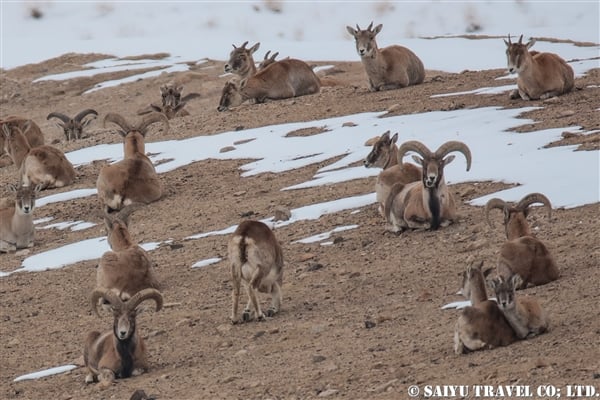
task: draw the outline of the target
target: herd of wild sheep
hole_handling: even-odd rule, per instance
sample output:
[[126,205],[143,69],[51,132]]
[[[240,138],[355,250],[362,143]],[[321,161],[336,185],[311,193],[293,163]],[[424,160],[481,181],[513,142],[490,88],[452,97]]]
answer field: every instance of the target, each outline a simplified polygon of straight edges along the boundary
[[[91,305],[97,315],[99,306],[113,313],[113,329],[89,333],[84,346],[84,360],[89,373],[84,380],[107,386],[116,378],[125,378],[141,373],[147,368],[145,343],[135,329],[138,306],[146,300],[154,300],[157,310],[162,308],[163,298],[148,255],[129,234],[128,219],[133,210],[159,200],[163,195],[161,181],[145,151],[145,135],[150,125],[159,123],[169,130],[169,119],[189,114],[183,109],[188,101],[198,96],[195,92],[182,97],[183,86],[167,84],[160,87],[162,105],[151,104],[139,113],[145,116],[135,125],[118,113],[104,115],[104,124],[114,124],[123,138],[123,160],[101,167],[97,180],[97,194],[101,206],[98,212],[105,222],[110,250],[103,254],[98,264],[96,287],[91,297]],[[454,348],[457,354],[505,345],[543,333],[548,329],[548,321],[536,298],[516,295],[514,290],[547,283],[560,277],[557,267],[545,244],[533,235],[526,218],[531,204],[542,203],[550,217],[551,203],[542,193],[531,193],[514,205],[497,198],[485,205],[485,217],[491,227],[490,212],[496,209],[503,211],[507,241],[501,246],[493,276],[487,277],[493,269],[482,270],[482,262],[473,262],[463,274],[462,294],[473,304],[462,310],[455,325]],[[451,140],[433,151],[419,141],[409,141],[397,146],[398,136],[387,131],[371,142],[372,149],[364,161],[364,166],[382,168],[374,184],[379,212],[394,233],[414,229],[438,230],[456,221],[456,203],[445,182],[444,167],[455,159],[454,151],[465,156],[467,172],[471,165],[471,151],[465,143]],[[14,195],[14,204],[0,207],[0,252],[10,252],[34,246],[33,212],[37,195],[44,189],[65,187],[73,182],[77,173],[62,151],[45,143],[42,131],[34,121],[25,117],[10,116],[1,120],[0,150],[9,156],[17,172],[18,185],[8,185]],[[281,246],[270,228],[260,221],[246,220],[239,225],[228,241],[228,255],[233,285],[231,319],[233,324],[272,317],[280,311],[284,259]],[[221,112],[250,100],[261,102],[318,93],[324,83],[304,61],[287,58],[279,61],[269,51],[257,68],[253,56],[260,43],[246,49],[247,42],[232,51],[224,70],[237,76],[225,84],[218,108]],[[353,36],[372,91],[397,89],[424,82],[425,70],[420,58],[409,49],[396,45],[379,49],[375,39],[383,27],[370,24],[366,29],[347,27],[347,31]],[[509,96],[526,100],[557,96],[572,90],[574,82],[573,70],[556,54],[529,51],[534,42],[522,43],[522,34],[517,43],[505,39],[508,70],[518,73],[518,89]],[[86,126],[99,114],[94,110],[86,109],[71,117],[59,112],[51,112],[46,119],[56,119],[67,140],[80,139]],[[265,313],[261,309],[257,292],[271,294],[272,303]],[[238,310],[240,290],[243,283],[249,301],[240,316]],[[489,300],[486,285],[495,292],[497,301]],[[404,163],[404,156],[410,152],[416,164]]]

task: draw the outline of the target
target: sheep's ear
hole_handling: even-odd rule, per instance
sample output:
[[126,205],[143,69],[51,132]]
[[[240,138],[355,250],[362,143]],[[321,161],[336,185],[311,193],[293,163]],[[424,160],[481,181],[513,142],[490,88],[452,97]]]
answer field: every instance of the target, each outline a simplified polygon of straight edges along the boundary
[[416,155],[413,155],[412,157],[415,162],[422,166],[424,166],[424,160]]
[[17,192],[17,190],[18,190],[16,186],[12,184],[8,184],[8,189],[12,192]]
[[513,274],[515,275],[512,275],[510,280],[508,282],[510,286],[508,286],[512,289],[516,288],[520,282],[521,280],[520,276],[517,274]]
[[36,193],[40,192],[43,188],[43,184],[39,184],[35,186],[34,191]]
[[254,53],[255,52],[259,49],[260,45],[260,42],[256,43],[255,45],[248,49],[250,53]]
[[455,156],[454,155],[450,155],[448,156],[443,160],[444,164],[444,166],[447,165],[452,162],[455,158]]
[[373,30],[373,33],[375,37],[382,29],[383,25],[381,24],[377,25]]
[[249,78],[245,78],[243,79],[239,82],[240,83],[235,85],[240,89],[242,89],[246,86],[247,82],[247,79]]
[[398,139],[398,133],[396,133],[392,136],[391,141],[391,143],[396,143]]
[[536,42],[536,41],[533,37],[526,45],[527,49],[530,49]]
[[358,33],[358,31],[357,31],[353,28],[349,26],[346,26],[347,31],[354,37],[356,37]]

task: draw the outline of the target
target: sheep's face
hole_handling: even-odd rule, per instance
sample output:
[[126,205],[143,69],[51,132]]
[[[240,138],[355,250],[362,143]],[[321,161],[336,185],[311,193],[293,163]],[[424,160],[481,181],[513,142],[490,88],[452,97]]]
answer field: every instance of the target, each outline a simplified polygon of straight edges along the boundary
[[41,188],[40,184],[34,188],[30,186],[20,186],[18,189],[11,185],[11,190],[16,191],[16,199],[15,206],[17,213],[23,215],[27,215],[32,213],[35,206],[35,202],[36,194]]
[[77,121],[72,120],[67,123],[63,124],[61,124],[64,132],[65,137],[68,141],[72,139],[70,138],[76,139],[80,139],[82,136],[83,131],[83,127],[82,124],[75,122]]
[[503,311],[508,311],[513,309],[516,307],[515,298],[515,288],[513,279],[505,280],[501,277],[492,281],[492,285],[494,289],[496,295],[497,301],[499,308]]
[[230,81],[226,83],[222,91],[222,95],[219,103],[218,110],[219,112],[225,111],[229,109],[229,107],[235,107],[240,105],[243,101],[240,86],[235,82]]
[[234,50],[231,51],[230,56],[228,62],[224,66],[224,71],[227,73],[232,73],[240,75],[246,75],[254,66],[254,60],[252,54],[258,50],[260,43],[255,44],[254,46],[248,49],[245,48],[247,42],[242,45],[243,46],[237,47],[234,46]]
[[524,66],[524,62],[528,54],[529,50],[536,41],[532,40],[525,44],[522,44],[522,35],[518,43],[513,43],[505,41],[507,47],[506,51],[507,61],[507,68],[510,73],[518,73],[522,72]]
[[354,36],[355,40],[356,49],[359,56],[363,58],[373,57],[375,50],[376,52],[377,47],[375,39],[376,33],[369,30],[358,30]]
[[430,160],[424,160],[419,158],[422,166],[422,181],[425,188],[436,188],[439,184],[443,177],[443,168],[444,164],[443,160],[432,159]]
[[114,325],[113,327],[115,336],[121,341],[129,339],[133,335],[135,331],[136,317],[136,310],[125,311],[117,309],[113,309],[114,317]]
[[384,134],[375,142],[370,153],[367,156],[364,161],[364,165],[366,168],[370,168],[374,167],[383,168],[388,164],[390,159],[393,141],[389,138],[389,134]]
[[181,92],[183,88],[182,86],[178,87],[166,86],[166,85],[160,87],[162,102],[163,107],[167,107],[174,108],[180,103],[181,99]]

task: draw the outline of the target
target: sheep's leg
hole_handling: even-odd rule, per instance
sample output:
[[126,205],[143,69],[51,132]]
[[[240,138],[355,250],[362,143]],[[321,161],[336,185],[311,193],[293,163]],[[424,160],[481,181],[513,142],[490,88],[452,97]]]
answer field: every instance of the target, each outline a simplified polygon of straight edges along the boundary
[[4,253],[14,252],[17,250],[16,243],[12,243],[2,240],[0,240],[0,252],[6,252]]
[[264,315],[261,310],[256,294],[257,289],[260,285],[263,275],[262,270],[262,266],[258,265],[255,270],[250,281],[248,287],[247,285],[248,295],[252,304],[258,320],[264,320]]
[[237,268],[235,264],[231,264],[231,269],[233,285],[232,294],[232,307],[231,322],[235,325],[239,320],[238,314],[239,300],[241,279],[241,269]]
[[88,368],[88,373],[85,378],[84,382],[87,384],[91,384],[92,383],[97,382],[97,376],[92,370]]
[[277,313],[279,312],[281,303],[281,289],[278,283],[274,282],[272,286],[272,293],[271,291],[272,298],[272,302],[271,307],[267,310],[267,314],[265,314],[269,317],[272,317]]
[[521,98],[520,94],[518,89],[515,89],[511,91],[509,95],[509,99],[513,99],[512,100]]
[[528,101],[532,100],[528,94],[524,91],[520,89],[518,90],[519,94],[522,99]]
[[114,381],[115,379],[115,375],[113,371],[107,368],[103,368],[100,370],[99,381],[100,388],[104,389],[110,387]]
[[540,97],[541,100],[544,100],[550,98],[555,97],[559,95],[559,92],[557,91],[550,91],[552,92],[547,92],[542,94]]

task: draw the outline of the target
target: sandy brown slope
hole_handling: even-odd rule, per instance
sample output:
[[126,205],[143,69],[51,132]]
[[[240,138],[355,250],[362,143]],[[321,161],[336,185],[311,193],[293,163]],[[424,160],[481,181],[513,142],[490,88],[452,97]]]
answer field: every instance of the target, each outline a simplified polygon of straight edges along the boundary
[[[83,384],[84,370],[38,380],[12,383],[17,375],[76,361],[81,356],[84,337],[90,329],[110,329],[111,317],[93,317],[87,299],[94,286],[96,261],[81,262],[59,270],[37,273],[19,273],[0,279],[1,399],[127,399],[138,388],[161,399],[305,399],[327,394],[332,398],[405,398],[409,385],[444,384],[490,384],[553,385],[564,390],[566,384],[591,384],[600,389],[600,301],[598,204],[553,212],[552,222],[536,211],[530,219],[558,261],[562,277],[557,281],[525,292],[538,297],[552,318],[550,333],[503,348],[457,357],[452,350],[452,331],[458,312],[440,310],[440,306],[453,300],[468,257],[482,258],[491,266],[504,237],[500,228],[491,231],[484,223],[481,208],[467,206],[466,201],[501,188],[499,184],[485,182],[450,186],[460,202],[461,222],[436,232],[412,232],[397,236],[388,233],[373,205],[357,213],[341,212],[313,221],[296,223],[276,231],[287,258],[282,314],[266,322],[233,326],[229,325],[230,285],[226,262],[198,269],[189,268],[196,261],[226,254],[226,237],[217,236],[188,242],[184,238],[197,232],[221,229],[239,222],[243,213],[259,219],[273,215],[276,206],[292,208],[373,191],[372,178],[298,191],[279,191],[283,187],[309,179],[321,165],[314,165],[289,172],[240,178],[239,166],[245,162],[205,160],[163,175],[167,197],[135,213],[131,219],[132,236],[139,242],[172,238],[174,242],[151,252],[169,307],[158,313],[148,312],[138,317],[139,330],[147,339],[152,369],[147,374],[120,382],[105,391]],[[303,121],[362,112],[391,110],[391,115],[487,106],[520,107],[525,104],[502,95],[429,98],[433,94],[468,90],[499,84],[493,79],[505,73],[502,69],[454,74],[428,71],[426,82],[416,87],[380,93],[367,92],[364,73],[359,62],[335,63],[337,73],[329,75],[340,84],[324,88],[319,95],[257,105],[245,105],[229,113],[215,111],[224,78],[218,78],[223,63],[211,60],[183,74],[161,76],[81,96],[82,92],[110,76],[31,84],[32,80],[47,74],[73,70],[104,56],[71,54],[46,62],[1,72],[1,117],[15,114],[31,116],[42,128],[48,140],[65,151],[101,143],[118,143],[121,139],[95,121],[89,137],[77,142],[65,142],[60,131],[44,118],[51,110],[72,113],[91,106],[102,115],[116,110],[129,117],[152,101],[158,101],[158,86],[174,78],[185,84],[185,92],[200,92],[203,96],[188,105],[191,116],[172,120],[169,134],[152,129],[146,140],[155,141],[293,121]],[[553,127],[580,126],[587,130],[600,130],[597,108],[600,100],[599,69],[576,81],[577,90],[550,102],[534,101],[527,105],[544,107],[524,115],[537,123],[519,128],[523,131]],[[53,216],[60,220],[95,220],[96,198],[85,198],[41,207],[35,217]],[[35,253],[86,238],[105,235],[101,225],[82,231],[37,230]],[[337,235],[332,246],[292,244],[294,240],[352,223],[360,227]],[[74,186],[49,193],[93,187],[101,161],[78,169],[78,178]],[[583,143],[585,149],[599,149],[599,136],[579,137],[566,128],[564,144]],[[28,252],[0,256],[2,271],[17,269]],[[2,187],[16,179],[13,165],[0,169]]]

